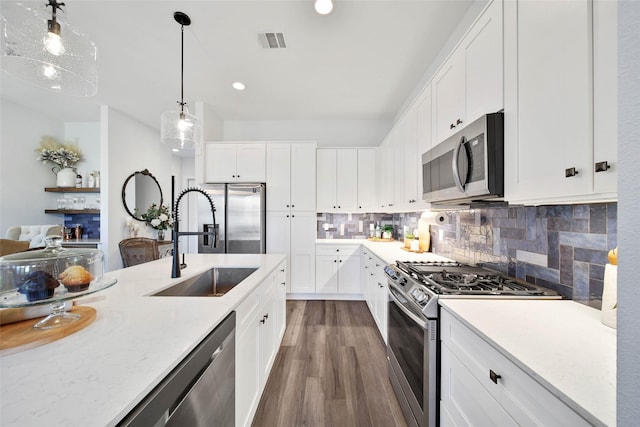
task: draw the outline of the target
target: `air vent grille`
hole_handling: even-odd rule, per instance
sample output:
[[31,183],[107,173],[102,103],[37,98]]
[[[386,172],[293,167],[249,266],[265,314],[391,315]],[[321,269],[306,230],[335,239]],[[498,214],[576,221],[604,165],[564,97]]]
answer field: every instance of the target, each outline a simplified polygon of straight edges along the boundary
[[262,47],[268,49],[275,49],[286,48],[286,44],[283,33],[279,32],[265,32],[260,35],[260,39]]

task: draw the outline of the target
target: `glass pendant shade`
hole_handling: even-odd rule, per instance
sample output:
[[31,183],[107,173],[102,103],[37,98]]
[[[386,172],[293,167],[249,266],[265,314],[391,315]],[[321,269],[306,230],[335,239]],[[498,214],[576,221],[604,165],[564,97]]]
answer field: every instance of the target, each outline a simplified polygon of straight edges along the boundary
[[173,110],[162,113],[161,118],[161,142],[173,148],[181,150],[186,149],[196,149],[200,144],[201,134],[200,123],[196,116],[189,113],[186,105],[182,114],[180,110]]
[[7,2],[3,1],[2,8],[0,52],[2,70],[33,85],[49,90],[75,96],[94,96],[97,92],[98,77],[97,68],[97,47],[81,33],[72,29],[69,25],[59,19],[51,23],[51,11],[47,9],[44,3],[31,7],[21,3]]

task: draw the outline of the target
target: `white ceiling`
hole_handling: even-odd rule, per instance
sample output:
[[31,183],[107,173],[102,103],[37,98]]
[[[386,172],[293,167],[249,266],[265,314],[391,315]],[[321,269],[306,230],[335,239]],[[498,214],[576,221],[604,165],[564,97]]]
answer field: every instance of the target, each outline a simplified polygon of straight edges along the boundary
[[[155,128],[159,128],[160,115],[165,110],[174,109],[180,96],[180,26],[173,20],[173,12],[180,10],[191,16],[192,25],[185,28],[185,98],[192,110],[196,100],[206,102],[223,120],[392,120],[419,82],[474,1],[470,0],[363,1],[357,0],[334,0],[335,9],[329,16],[315,14],[312,0],[275,1],[271,0],[246,1],[236,0],[166,1],[68,0],[62,19],[91,38],[97,46],[99,62],[99,93],[93,98],[79,99],[33,89],[2,73],[1,88],[3,97],[69,121],[98,120],[98,105],[107,104]],[[257,35],[264,31],[284,32],[287,49],[268,50],[261,48]],[[239,79],[248,87],[242,93],[232,89],[231,84]]]

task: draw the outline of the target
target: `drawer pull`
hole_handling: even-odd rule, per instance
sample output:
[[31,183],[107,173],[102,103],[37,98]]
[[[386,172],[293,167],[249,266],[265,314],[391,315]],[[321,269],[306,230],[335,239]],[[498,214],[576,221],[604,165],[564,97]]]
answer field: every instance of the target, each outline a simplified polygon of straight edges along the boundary
[[497,374],[492,370],[490,370],[489,375],[490,378],[492,382],[493,382],[496,384],[498,383],[498,379],[502,378],[501,377],[501,375]]

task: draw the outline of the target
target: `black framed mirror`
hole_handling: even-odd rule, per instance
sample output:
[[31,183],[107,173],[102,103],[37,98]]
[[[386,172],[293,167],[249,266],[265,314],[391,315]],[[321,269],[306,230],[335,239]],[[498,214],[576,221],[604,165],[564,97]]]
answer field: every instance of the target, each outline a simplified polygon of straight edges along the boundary
[[130,175],[125,181],[122,188],[122,201],[125,209],[130,216],[140,221],[145,221],[142,216],[152,204],[156,204],[157,206],[161,206],[163,202],[163,197],[160,185],[156,178],[146,169],[141,171],[137,171]]

